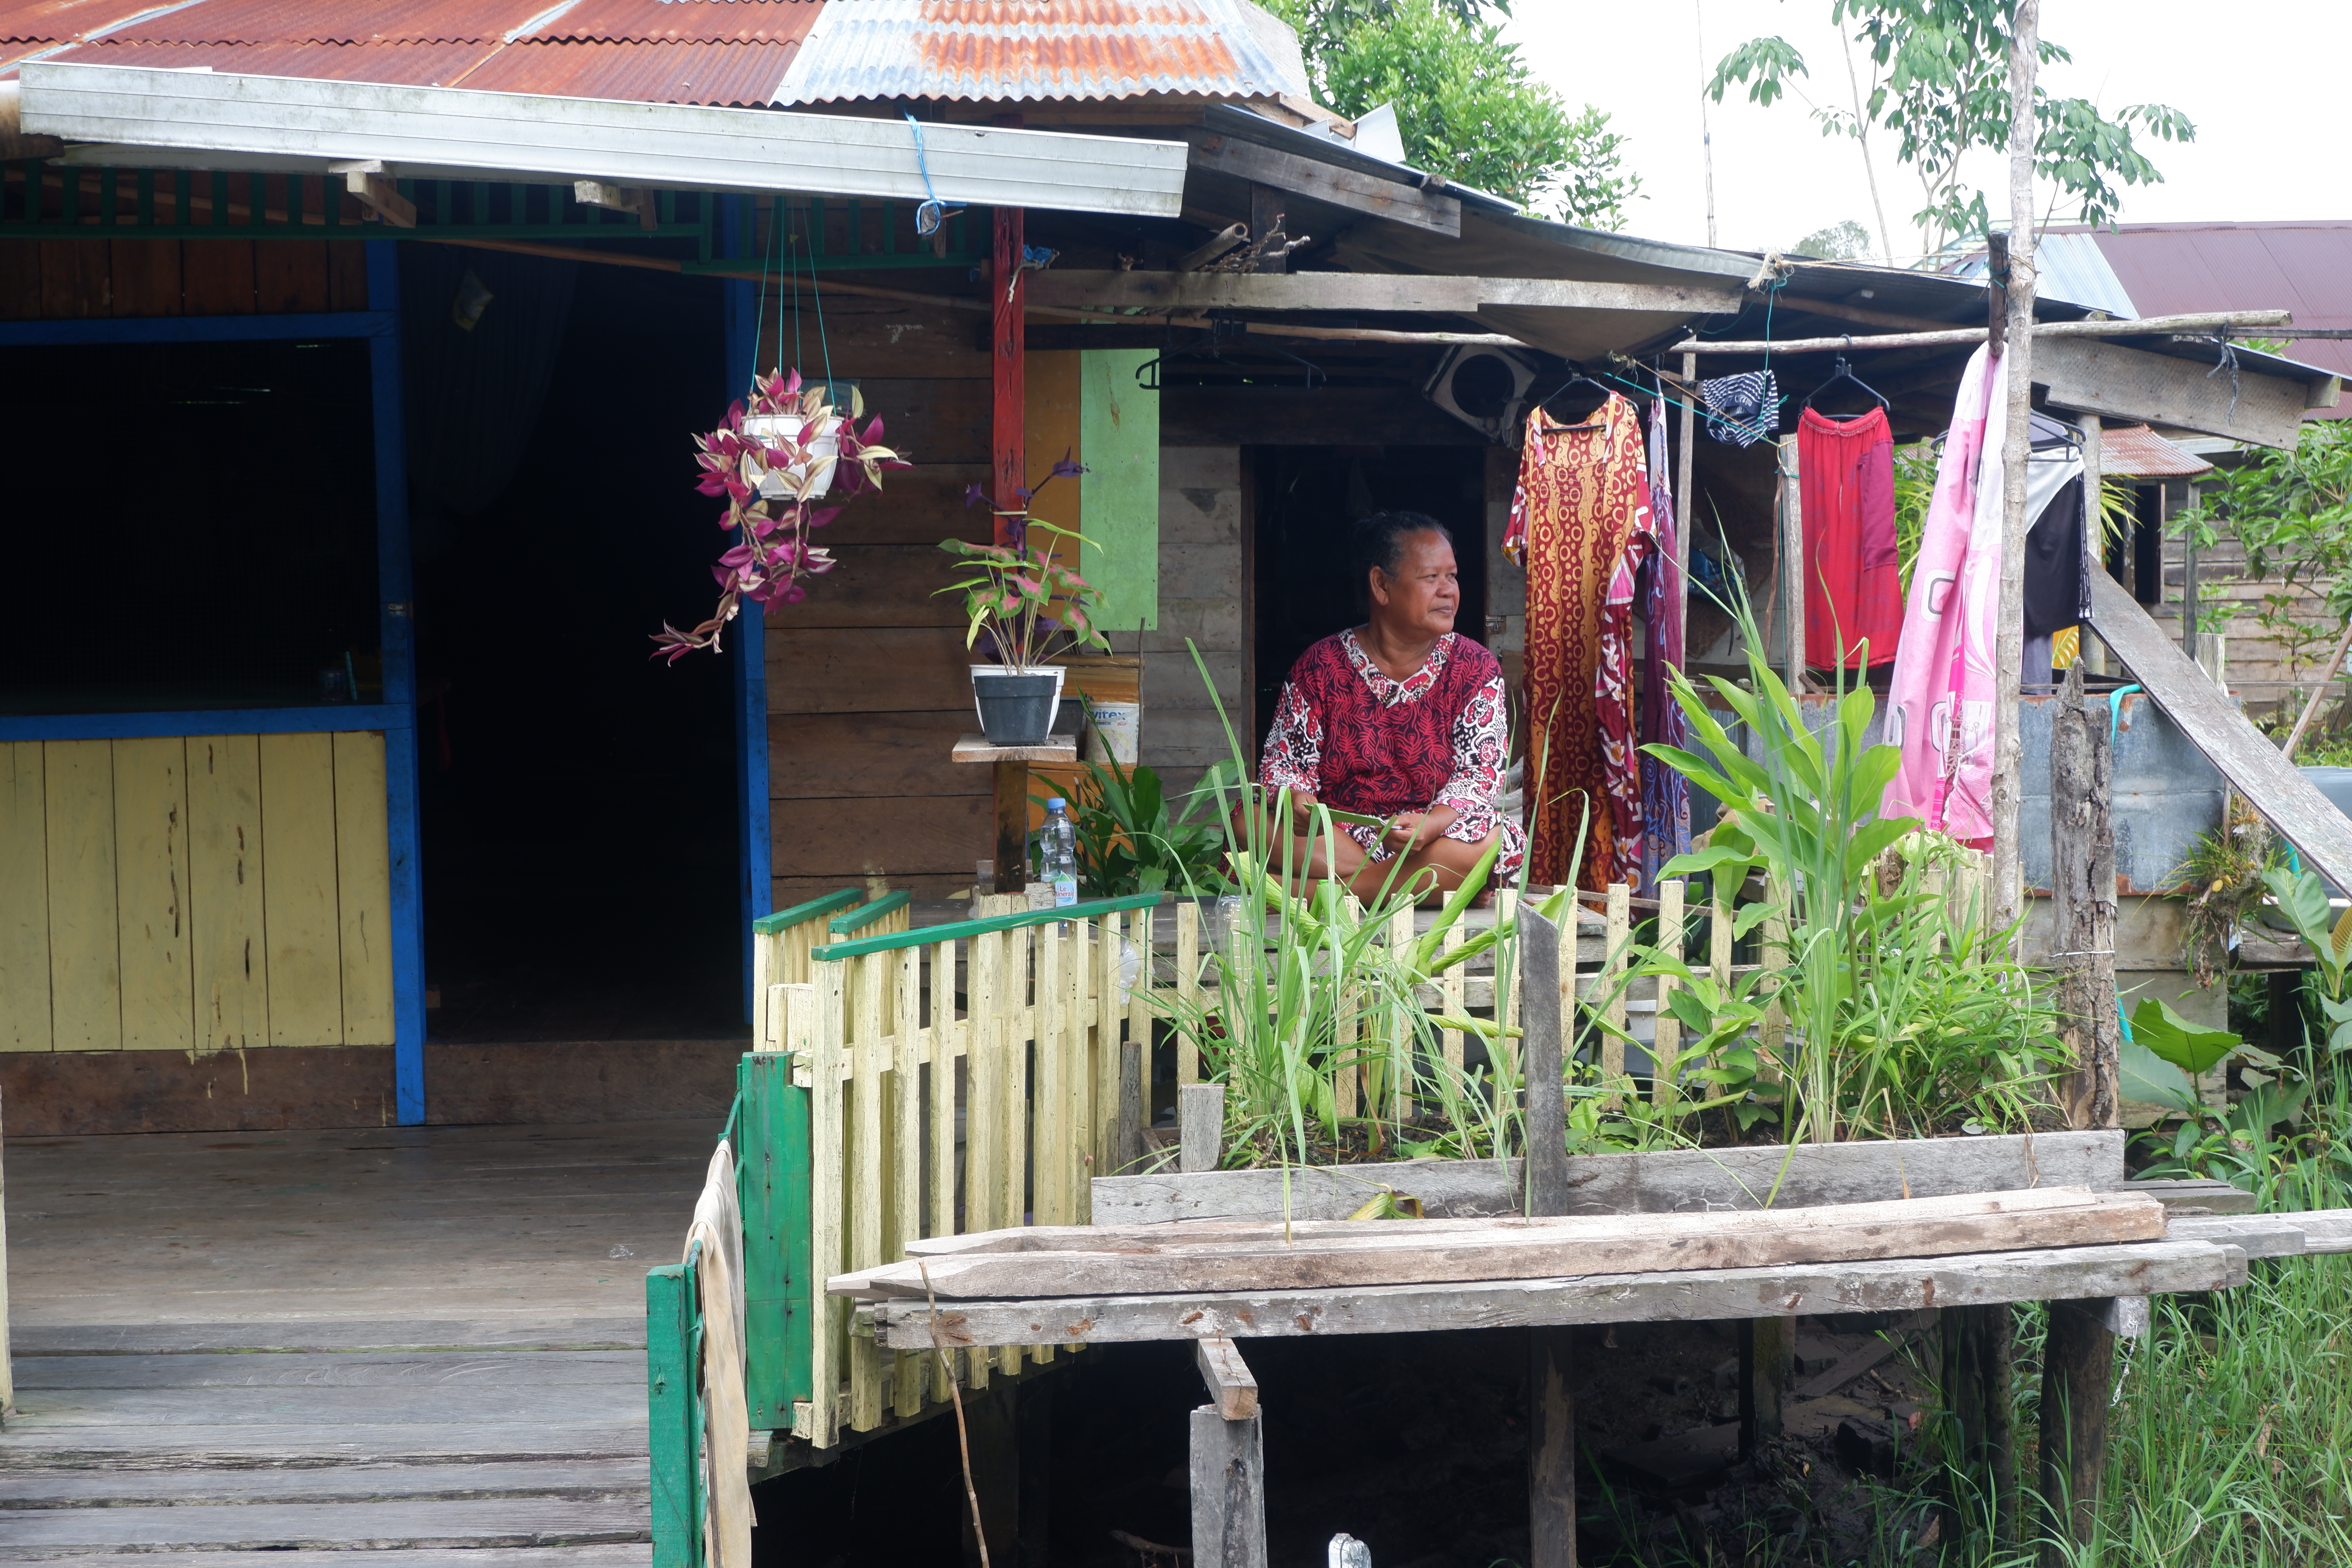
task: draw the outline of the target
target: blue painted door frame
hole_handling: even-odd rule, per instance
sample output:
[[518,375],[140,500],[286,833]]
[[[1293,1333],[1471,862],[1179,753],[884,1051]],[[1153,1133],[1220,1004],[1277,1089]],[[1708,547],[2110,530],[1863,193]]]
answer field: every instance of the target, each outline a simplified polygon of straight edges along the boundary
[[45,716],[0,721],[0,739],[94,738],[205,732],[285,732],[381,728],[385,735],[397,1121],[405,1126],[424,1122],[426,1111],[424,1051],[425,1024],[415,702],[415,647],[400,343],[397,242],[367,241],[368,308],[363,310],[269,315],[16,321],[0,323],[0,346],[359,338],[369,346],[383,683],[380,704],[231,713],[147,713]]
[[[740,953],[746,1022],[756,1016],[752,994],[751,921],[771,911],[772,867],[762,608],[744,602],[734,627],[733,681],[741,879]],[[745,395],[755,371],[759,317],[756,284],[743,279],[725,281],[723,321],[727,383],[719,406]],[[724,197],[719,211],[719,243],[725,258],[749,257],[753,226],[752,198],[746,196]]]

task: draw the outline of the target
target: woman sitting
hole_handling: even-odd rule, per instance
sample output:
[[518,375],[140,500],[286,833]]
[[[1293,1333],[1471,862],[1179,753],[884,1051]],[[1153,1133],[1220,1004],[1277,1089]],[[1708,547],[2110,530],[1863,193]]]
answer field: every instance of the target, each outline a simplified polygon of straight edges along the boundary
[[[1352,568],[1370,587],[1368,624],[1320,640],[1301,655],[1287,677],[1261,759],[1260,781],[1270,805],[1278,791],[1289,791],[1292,867],[1316,878],[1339,878],[1368,901],[1387,888],[1430,899],[1455,889],[1491,846],[1501,845],[1490,879],[1496,883],[1516,872],[1526,852],[1523,826],[1496,810],[1507,764],[1507,688],[1497,662],[1483,646],[1454,632],[1460,585],[1451,534],[1436,520],[1416,512],[1382,512],[1356,523]],[[1334,809],[1386,819],[1387,828],[1340,823],[1336,842],[1319,838],[1312,807],[1319,802]],[[1280,868],[1279,838],[1269,852]]]

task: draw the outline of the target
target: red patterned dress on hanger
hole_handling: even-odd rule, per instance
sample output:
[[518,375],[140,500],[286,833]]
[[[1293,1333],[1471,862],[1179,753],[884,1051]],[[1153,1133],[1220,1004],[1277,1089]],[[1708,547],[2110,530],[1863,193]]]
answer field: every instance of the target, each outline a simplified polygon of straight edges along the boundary
[[[1507,765],[1507,696],[1501,668],[1486,647],[1450,632],[1437,640],[1421,668],[1401,682],[1381,671],[1349,629],[1318,641],[1301,655],[1286,681],[1261,758],[1260,783],[1265,789],[1306,791],[1333,808],[1383,817],[1449,805],[1458,814],[1442,836],[1475,845],[1499,829],[1503,837],[1491,879],[1514,875],[1525,856],[1525,834],[1518,822],[1500,817],[1495,808]],[[1394,856],[1368,826],[1338,824],[1376,862]]]
[[[1528,415],[1518,483],[1504,548],[1527,573],[1525,676],[1528,736],[1526,768],[1533,842],[1530,880],[1553,886],[1566,881],[1580,821],[1591,812],[1579,879],[1588,889],[1638,877],[1642,820],[1639,765],[1631,733],[1630,663],[1631,574],[1623,578],[1618,614],[1607,616],[1616,634],[1603,640],[1612,583],[1635,538],[1648,534],[1648,483],[1640,418],[1630,401],[1614,393],[1584,424],[1562,425],[1538,406]],[[1600,691],[1611,692],[1606,733]]]

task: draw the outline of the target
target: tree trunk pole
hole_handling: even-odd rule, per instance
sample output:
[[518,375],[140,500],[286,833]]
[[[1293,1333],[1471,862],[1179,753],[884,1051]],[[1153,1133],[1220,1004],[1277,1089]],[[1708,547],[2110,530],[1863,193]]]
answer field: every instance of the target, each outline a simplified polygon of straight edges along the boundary
[[2080,659],[2067,672],[2053,715],[2050,773],[2053,868],[2052,956],[2059,976],[2058,1009],[2073,1064],[2059,1088],[2071,1127],[2079,1131],[2118,1127],[2119,1029],[2116,980],[2116,850],[2110,807],[2112,765],[2106,718],[2086,701],[2084,668]]
[[2003,364],[2007,406],[2003,459],[2002,551],[1996,639],[1995,742],[1991,789],[1993,930],[2006,929],[2022,912],[2023,898],[2019,838],[2021,745],[2019,700],[2022,658],[2021,605],[2027,531],[2027,464],[2031,452],[2031,395],[2035,291],[2033,174],[2035,74],[2038,47],[2038,0],[2015,0],[2009,58],[2011,99],[2010,156],[2011,225],[2007,248],[2006,323]]

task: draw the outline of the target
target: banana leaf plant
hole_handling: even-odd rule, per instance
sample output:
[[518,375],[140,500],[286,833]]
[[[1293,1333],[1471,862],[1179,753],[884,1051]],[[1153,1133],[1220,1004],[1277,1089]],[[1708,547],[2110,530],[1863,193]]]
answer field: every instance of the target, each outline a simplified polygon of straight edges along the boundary
[[828,384],[803,384],[797,371],[755,381],[748,399],[734,402],[719,429],[696,437],[699,493],[726,499],[719,526],[736,539],[711,569],[721,591],[713,616],[685,632],[664,621],[653,657],[674,664],[688,653],[704,648],[719,652],[721,632],[747,600],[762,606],[798,603],[806,597],[805,583],[836,564],[826,549],[813,542],[814,531],[833,521],[843,507],[814,505],[822,497],[844,501],[881,487],[882,470],[911,467],[898,452],[880,444],[885,424],[878,415],[858,428],[864,411],[862,395],[853,385],[845,415],[832,403]]

